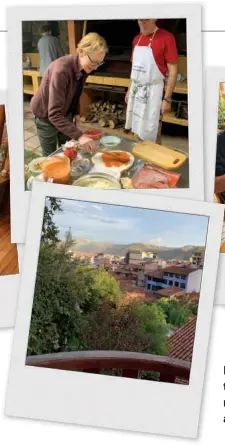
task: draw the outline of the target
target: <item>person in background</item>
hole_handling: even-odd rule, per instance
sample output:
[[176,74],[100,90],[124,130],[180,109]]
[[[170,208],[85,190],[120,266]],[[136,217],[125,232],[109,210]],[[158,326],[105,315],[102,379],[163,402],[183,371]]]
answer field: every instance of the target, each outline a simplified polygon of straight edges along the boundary
[[[127,104],[127,112],[125,128],[132,131],[142,140],[148,140],[155,142],[158,134],[160,118],[164,113],[171,111],[171,99],[176,84],[177,74],[178,54],[174,36],[169,32],[156,26],[156,19],[139,19],[138,21],[140,32],[133,40],[131,62],[132,60],[131,83],[124,100]],[[165,85],[165,77],[168,72],[168,79]]]
[[77,50],[77,54],[64,56],[56,60],[50,64],[45,73],[39,89],[33,97],[31,101],[31,109],[35,117],[35,121],[42,151],[44,156],[48,156],[57,149],[57,147],[70,140],[76,140],[84,150],[91,152],[96,150],[96,144],[92,139],[84,135],[82,131],[78,128],[80,111],[80,98],[87,76],[94,70],[104,63],[104,59],[108,49],[107,44],[103,37],[96,33],[89,33],[78,43]]
[[221,201],[225,202],[225,131],[223,131],[217,135],[217,147],[216,158],[215,179],[215,194],[219,195],[221,199]]
[[52,62],[60,57],[64,56],[64,53],[61,48],[59,41],[56,37],[52,36],[52,32],[49,26],[48,25],[44,25],[41,30],[42,36],[39,40],[38,43],[38,50],[40,58],[40,77],[42,78],[47,68]]

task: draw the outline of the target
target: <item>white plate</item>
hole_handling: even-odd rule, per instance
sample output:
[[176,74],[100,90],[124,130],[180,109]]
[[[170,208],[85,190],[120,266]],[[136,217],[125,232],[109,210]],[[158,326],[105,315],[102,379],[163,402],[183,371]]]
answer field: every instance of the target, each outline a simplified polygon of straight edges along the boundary
[[[128,169],[133,165],[134,161],[134,157],[131,153],[122,151],[123,150],[113,150],[113,152],[126,153],[129,155],[130,159],[128,163],[119,167],[107,167],[103,161],[102,158],[102,154],[104,153],[97,153],[93,156],[92,160],[93,164],[95,164],[96,167],[104,168],[105,171],[112,171],[112,170],[116,171],[120,171],[120,172],[124,171]],[[109,151],[108,153],[110,153]]]

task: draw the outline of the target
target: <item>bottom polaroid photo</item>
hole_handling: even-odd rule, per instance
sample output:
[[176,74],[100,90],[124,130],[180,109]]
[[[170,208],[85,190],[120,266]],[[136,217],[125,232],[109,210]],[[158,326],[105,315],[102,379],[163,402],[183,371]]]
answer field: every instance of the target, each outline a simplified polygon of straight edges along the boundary
[[86,425],[194,438],[197,434],[218,263],[224,209],[211,203],[156,197],[117,191],[104,191],[44,183],[34,184],[31,200],[12,357],[6,404],[6,415]]

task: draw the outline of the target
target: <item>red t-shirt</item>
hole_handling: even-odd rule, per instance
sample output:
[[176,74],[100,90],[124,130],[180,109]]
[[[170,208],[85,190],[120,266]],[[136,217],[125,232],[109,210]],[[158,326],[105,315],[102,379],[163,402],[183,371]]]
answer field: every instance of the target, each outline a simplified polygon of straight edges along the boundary
[[[162,74],[165,76],[168,70],[167,67],[167,63],[178,63],[178,55],[176,43],[174,36],[169,32],[163,29],[158,28],[152,42],[151,48],[152,48],[154,58],[157,65]],[[148,35],[144,35],[140,33],[134,38],[132,45],[132,55],[133,53],[134,48],[138,43],[138,46],[148,46],[152,37],[152,34]],[[132,56],[131,57],[132,62]]]

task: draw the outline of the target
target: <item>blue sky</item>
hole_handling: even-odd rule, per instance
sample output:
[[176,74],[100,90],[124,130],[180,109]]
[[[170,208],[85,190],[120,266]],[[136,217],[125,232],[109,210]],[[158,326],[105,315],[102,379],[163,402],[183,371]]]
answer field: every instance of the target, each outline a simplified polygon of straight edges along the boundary
[[203,216],[152,210],[109,205],[105,204],[98,204],[80,201],[64,199],[62,203],[63,212],[56,212],[53,219],[59,230],[59,238],[64,239],[66,230],[70,227],[74,238],[83,238],[96,241],[112,242],[118,244],[143,243],[147,243],[172,247],[178,247],[186,245],[205,245],[207,233],[208,218]]

